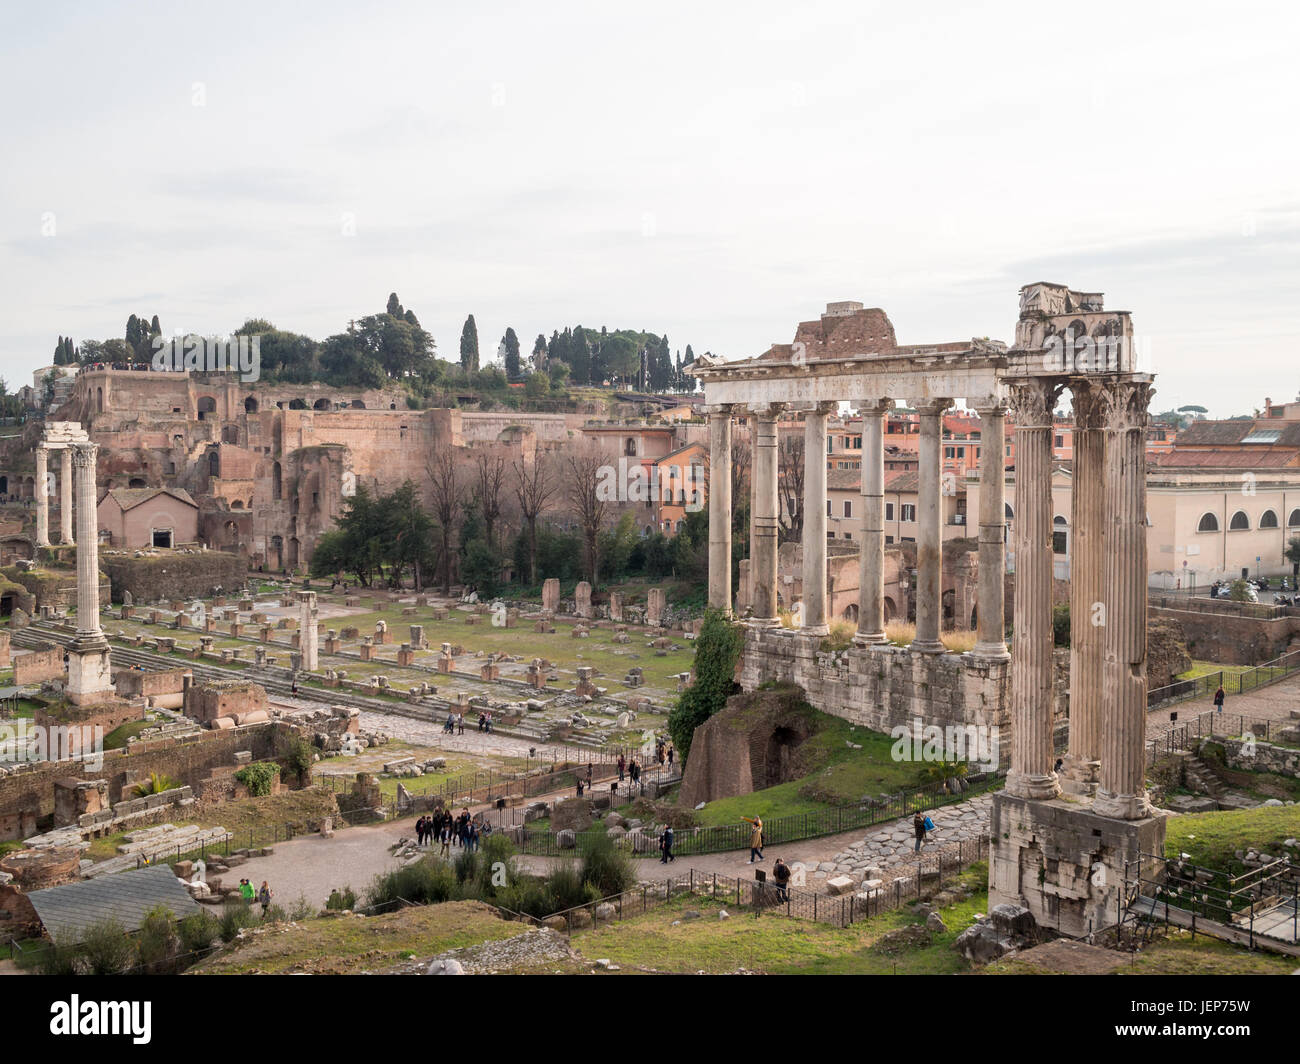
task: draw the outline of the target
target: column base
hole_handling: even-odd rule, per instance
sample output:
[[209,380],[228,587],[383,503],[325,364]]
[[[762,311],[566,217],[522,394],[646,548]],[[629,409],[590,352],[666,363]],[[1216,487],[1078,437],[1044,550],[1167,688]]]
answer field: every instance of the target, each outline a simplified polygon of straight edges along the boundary
[[770,618],[750,617],[743,622],[748,626],[753,628],[766,629],[779,628],[782,626],[780,618],[774,617]]
[[1061,774],[1061,784],[1063,793],[1080,796],[1096,796],[1099,786],[1101,765],[1099,760],[1087,760],[1067,755]]
[[812,636],[825,636],[829,635],[830,630],[828,625],[824,624],[812,625],[805,626],[798,630],[802,634]]
[[1140,794],[1113,794],[1099,788],[1093,803],[1093,812],[1099,816],[1128,821],[1142,820],[1152,816],[1152,807],[1145,791]]
[[883,630],[876,632],[871,632],[859,631],[855,632],[852,642],[856,646],[860,646],[883,645],[888,643],[888,639]]
[[1044,774],[1024,774],[1013,770],[1007,774],[1005,789],[1007,793],[1018,797],[1033,800],[1050,800],[1058,797],[1061,790],[1059,779],[1055,772]]
[[43,540],[38,537],[34,545],[39,548],[41,547],[45,547],[47,548],[52,546],[48,538]]
[[1005,643],[977,643],[970,653],[978,660],[989,662],[1002,662],[1009,661],[1011,656]]
[[946,646],[939,640],[930,641],[915,640],[908,645],[908,649],[916,653],[931,654],[940,654],[948,652]]

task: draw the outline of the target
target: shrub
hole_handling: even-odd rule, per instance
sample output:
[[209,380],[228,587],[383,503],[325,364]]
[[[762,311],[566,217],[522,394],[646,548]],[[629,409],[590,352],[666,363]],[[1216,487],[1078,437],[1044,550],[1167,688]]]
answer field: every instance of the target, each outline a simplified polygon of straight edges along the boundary
[[631,856],[617,848],[614,842],[604,830],[596,829],[580,834],[581,861],[580,872],[583,882],[593,887],[600,897],[615,895],[631,888],[637,878]]
[[332,891],[326,903],[326,909],[339,911],[355,909],[357,897],[353,889],[348,885],[341,892],[337,887]]
[[133,790],[134,797],[142,797],[161,793],[175,788],[179,785],[168,776],[158,773],[151,773],[148,780],[136,785]]
[[290,914],[290,918],[295,921],[301,921],[312,917],[316,915],[317,911],[316,907],[310,903],[304,894],[300,894],[298,898],[294,903]]
[[452,866],[448,863],[429,855],[413,863],[375,877],[367,893],[367,906],[382,911],[404,903],[427,904],[455,900],[461,897],[460,883]]
[[584,881],[579,864],[574,861],[564,861],[557,865],[543,880],[548,912],[544,915],[565,910],[597,900],[602,896],[597,889]]
[[256,925],[258,921],[250,906],[240,898],[227,898],[223,906],[219,933],[223,942],[229,943],[235,940],[241,930]]
[[135,966],[137,960],[135,944],[120,923],[111,919],[104,919],[90,926],[83,934],[79,943],[81,958],[88,973],[98,975],[110,975],[123,974]]
[[78,974],[80,953],[78,942],[64,939],[49,943],[38,955],[35,961],[35,968],[42,975],[66,976]]
[[177,926],[177,930],[183,950],[187,953],[198,953],[210,948],[220,935],[221,927],[220,922],[207,909],[203,909],[182,919]]
[[250,795],[254,797],[261,797],[271,795],[274,783],[279,776],[280,766],[274,762],[262,761],[250,764],[241,769],[234,774],[234,778],[247,787]]
[[1071,623],[1070,606],[1066,603],[1054,605],[1052,614],[1053,634],[1053,642],[1056,647],[1069,647],[1071,643],[1071,635],[1070,631]]
[[145,974],[156,975],[175,973],[181,945],[175,926],[175,918],[172,910],[160,905],[153,909],[145,916],[135,940],[140,964]]

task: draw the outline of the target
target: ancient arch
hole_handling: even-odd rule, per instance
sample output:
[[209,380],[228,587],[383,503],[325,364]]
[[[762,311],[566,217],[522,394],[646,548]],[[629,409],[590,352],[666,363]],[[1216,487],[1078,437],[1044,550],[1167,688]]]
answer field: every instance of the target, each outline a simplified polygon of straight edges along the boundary
[[325,398],[319,398],[313,405],[313,409],[320,411],[327,411],[331,409],[331,403],[329,399]]
[[288,403],[288,408],[292,410],[304,410],[308,409],[306,402],[301,398],[294,398]]
[[1201,516],[1198,523],[1197,532],[1219,532],[1219,524],[1217,515],[1212,512],[1207,512]]
[[211,396],[200,396],[197,401],[197,416],[198,420],[203,421],[207,415],[216,413],[217,406],[215,398]]
[[244,402],[244,408],[246,413],[256,413],[259,408],[258,400],[252,396],[248,396]]
[[352,400],[350,405],[352,409],[362,410],[366,409],[365,403],[359,399]]

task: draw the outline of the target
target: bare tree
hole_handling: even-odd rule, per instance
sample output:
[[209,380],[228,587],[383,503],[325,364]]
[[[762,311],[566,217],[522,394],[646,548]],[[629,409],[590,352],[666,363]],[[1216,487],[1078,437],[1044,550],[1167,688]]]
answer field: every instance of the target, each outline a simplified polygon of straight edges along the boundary
[[474,491],[477,499],[484,524],[488,544],[494,551],[497,547],[495,530],[502,511],[502,491],[505,479],[505,459],[499,454],[480,453],[476,455]]
[[778,444],[778,489],[781,513],[778,517],[778,542],[800,542],[802,538],[804,513],[803,504],[805,470],[804,455],[804,440],[801,434],[791,432],[783,435]]
[[752,461],[752,441],[748,429],[735,424],[732,429],[731,444],[731,493],[733,520],[733,536],[740,534],[747,555],[748,543],[746,532],[749,526],[749,499],[750,473]]
[[592,453],[578,456],[570,456],[567,463],[571,479],[567,489],[567,497],[583,535],[586,555],[586,570],[591,584],[596,585],[599,563],[599,534],[604,524],[610,503],[602,497],[605,493],[600,490],[601,471],[609,464],[607,458],[599,453]]
[[537,578],[537,523],[539,517],[560,485],[553,476],[550,464],[544,455],[539,454],[530,463],[522,456],[514,462],[515,491],[528,541],[528,584],[534,583]]
[[430,479],[430,497],[432,513],[438,525],[444,594],[450,594],[452,551],[451,546],[454,523],[463,505],[463,489],[459,481],[458,470],[453,451],[449,448],[442,451],[425,465]]

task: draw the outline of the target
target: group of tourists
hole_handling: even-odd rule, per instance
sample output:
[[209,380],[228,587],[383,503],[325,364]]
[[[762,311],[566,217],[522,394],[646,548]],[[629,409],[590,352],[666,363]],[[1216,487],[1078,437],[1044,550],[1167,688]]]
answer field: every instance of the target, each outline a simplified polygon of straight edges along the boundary
[[244,877],[239,884],[239,893],[242,900],[246,903],[251,905],[255,901],[260,904],[264,914],[271,904],[272,900],[272,892],[267,881],[263,881],[260,889],[254,890],[250,880]]
[[617,760],[618,781],[622,782],[628,777],[634,785],[639,783],[642,770],[634,755],[630,760],[621,752]]
[[657,763],[662,767],[666,765],[671,768],[675,755],[675,751],[671,742],[659,737],[656,743],[656,751],[655,755]]
[[[480,714],[478,721],[478,730],[481,732],[492,733],[492,716],[490,711],[485,711]],[[463,716],[462,718],[462,729],[463,727]]]
[[464,715],[449,713],[442,729],[445,734],[452,734],[463,735],[464,731]]
[[418,845],[422,847],[436,842],[440,843],[440,855],[449,855],[451,845],[457,845],[472,853],[478,849],[481,836],[490,833],[491,825],[485,822],[481,827],[470,814],[467,808],[463,808],[460,814],[455,817],[449,810],[441,809],[432,814],[420,817],[415,824]]

